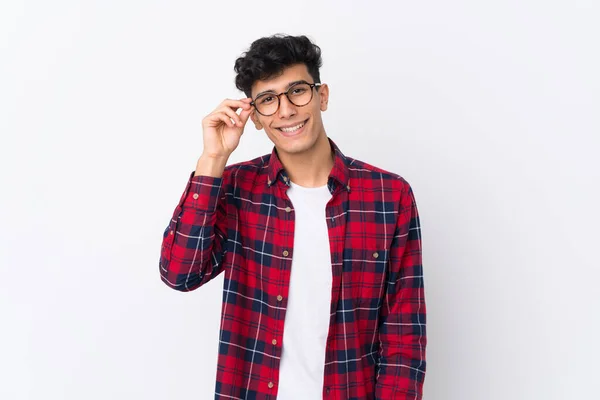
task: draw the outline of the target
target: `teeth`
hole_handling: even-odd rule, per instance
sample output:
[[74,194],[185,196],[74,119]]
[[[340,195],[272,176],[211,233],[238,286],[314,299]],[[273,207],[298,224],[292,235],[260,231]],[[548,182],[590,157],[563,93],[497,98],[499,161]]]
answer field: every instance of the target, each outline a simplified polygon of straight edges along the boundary
[[289,132],[287,133],[293,132],[303,127],[304,125],[304,123],[302,123],[298,125],[293,127],[287,128],[281,128],[279,129],[285,132]]

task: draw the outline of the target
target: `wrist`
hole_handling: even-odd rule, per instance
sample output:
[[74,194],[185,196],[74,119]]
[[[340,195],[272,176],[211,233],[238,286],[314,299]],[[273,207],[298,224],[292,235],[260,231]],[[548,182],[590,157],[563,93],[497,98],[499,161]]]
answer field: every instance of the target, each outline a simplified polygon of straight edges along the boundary
[[198,160],[194,177],[195,176],[202,175],[206,176],[210,176],[219,178],[222,177],[225,168],[229,157],[219,156],[213,156],[205,154],[202,154]]

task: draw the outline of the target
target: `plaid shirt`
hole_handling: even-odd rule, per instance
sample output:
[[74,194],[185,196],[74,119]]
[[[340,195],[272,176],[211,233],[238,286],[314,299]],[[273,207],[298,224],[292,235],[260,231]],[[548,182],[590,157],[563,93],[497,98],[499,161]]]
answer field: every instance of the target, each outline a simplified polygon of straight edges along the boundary
[[[330,138],[335,160],[327,184],[332,197],[326,207],[327,228],[329,234],[333,283],[324,371],[323,399],[421,399],[426,367],[426,313],[421,252],[420,222],[413,192],[408,182],[401,177],[344,155]],[[276,399],[283,334],[293,250],[295,208],[286,194],[289,179],[274,148],[271,154],[226,167],[222,177],[191,176],[163,236],[159,267],[162,280],[170,287],[185,292],[198,288],[225,271],[215,399]]]

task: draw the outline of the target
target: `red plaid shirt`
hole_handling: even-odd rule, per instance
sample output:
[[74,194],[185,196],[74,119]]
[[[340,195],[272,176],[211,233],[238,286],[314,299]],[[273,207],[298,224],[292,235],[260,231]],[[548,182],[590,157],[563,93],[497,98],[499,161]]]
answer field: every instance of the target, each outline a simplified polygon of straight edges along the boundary
[[[332,196],[325,209],[330,243],[333,284],[324,373],[323,399],[421,399],[426,367],[426,313],[421,252],[420,222],[413,192],[408,182],[399,176],[343,155],[334,142],[329,139],[336,158],[327,183]],[[227,166],[221,178],[191,175],[163,237],[159,267],[162,280],[173,289],[186,292],[198,288],[225,271],[215,399],[276,399],[283,334],[292,259],[294,255],[294,207],[286,193],[290,181],[274,148],[272,153],[252,160]]]

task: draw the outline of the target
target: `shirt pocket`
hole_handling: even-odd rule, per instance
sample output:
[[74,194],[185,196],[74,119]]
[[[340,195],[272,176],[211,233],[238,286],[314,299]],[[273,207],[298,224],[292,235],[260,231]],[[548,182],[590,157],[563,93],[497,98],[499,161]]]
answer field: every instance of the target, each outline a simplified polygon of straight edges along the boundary
[[351,265],[351,278],[355,303],[360,307],[372,308],[374,311],[378,306],[383,295],[383,290],[385,282],[388,258],[388,250],[385,245],[384,240],[372,237],[366,237],[359,246],[357,245],[351,247],[348,255],[351,257],[347,260]]

